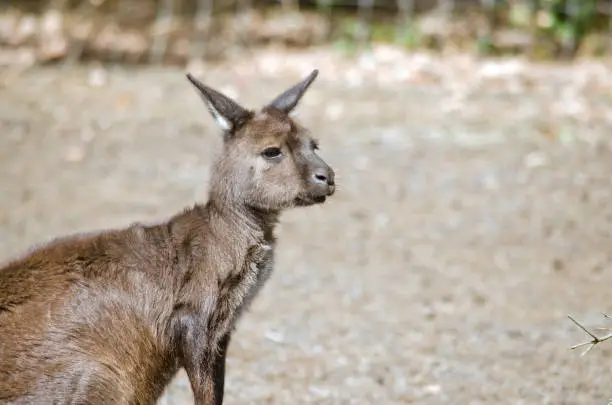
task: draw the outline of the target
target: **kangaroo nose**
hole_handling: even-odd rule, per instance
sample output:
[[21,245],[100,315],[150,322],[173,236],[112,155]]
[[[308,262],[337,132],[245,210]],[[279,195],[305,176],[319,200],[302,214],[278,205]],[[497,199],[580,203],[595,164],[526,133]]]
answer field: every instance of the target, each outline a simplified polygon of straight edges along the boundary
[[334,173],[325,169],[321,168],[322,169],[316,169],[312,175],[312,178],[315,183],[327,185],[332,186],[334,185]]

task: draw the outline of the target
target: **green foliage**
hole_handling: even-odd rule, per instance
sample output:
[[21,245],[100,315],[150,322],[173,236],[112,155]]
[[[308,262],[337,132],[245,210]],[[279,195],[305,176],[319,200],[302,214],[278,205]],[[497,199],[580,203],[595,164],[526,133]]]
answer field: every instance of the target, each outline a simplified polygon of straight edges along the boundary
[[[418,25],[414,23],[398,24],[387,21],[372,21],[369,26],[370,34],[368,42],[360,45],[370,46],[373,43],[394,43],[408,49],[414,49],[422,45]],[[363,28],[357,18],[353,16],[346,16],[339,19],[337,23],[334,37],[336,49],[345,54],[351,55],[359,50],[359,44],[357,40],[359,30]]]
[[338,24],[336,28],[334,46],[339,52],[348,56],[351,56],[356,54],[358,50],[358,45],[355,37],[358,21],[354,18],[346,18],[339,18]]
[[477,52],[482,55],[492,54],[494,52],[495,48],[493,41],[493,40],[490,35],[480,35],[476,40],[476,44]]
[[317,11],[328,16],[330,16],[334,7],[333,0],[316,0],[316,7]]
[[395,41],[396,43],[409,49],[414,49],[418,47],[421,43],[421,36],[417,24],[411,23],[400,27],[394,31],[395,35]]
[[571,41],[580,42],[589,31],[592,28],[596,13],[596,0],[543,0],[543,12],[547,13],[549,27],[542,27],[545,31],[554,37],[562,43],[567,43]]
[[518,2],[514,4],[509,8],[508,17],[508,21],[511,26],[519,27],[524,28],[528,27],[531,21],[534,12],[537,12],[530,5],[528,1],[524,1],[522,2]]

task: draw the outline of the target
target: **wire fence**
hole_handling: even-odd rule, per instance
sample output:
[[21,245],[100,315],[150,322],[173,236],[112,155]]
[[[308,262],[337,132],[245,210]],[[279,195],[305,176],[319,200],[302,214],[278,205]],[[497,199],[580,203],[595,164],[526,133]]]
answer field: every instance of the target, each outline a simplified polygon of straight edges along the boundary
[[192,60],[223,58],[231,53],[265,44],[277,43],[292,47],[302,47],[332,42],[345,50],[361,49],[377,42],[388,42],[411,49],[418,48],[438,49],[462,48],[485,54],[522,53],[532,57],[573,58],[580,54],[605,55],[612,53],[612,0],[280,0],[276,1],[242,0],[0,0],[0,48],[9,54],[4,59],[44,62],[63,60],[70,63],[85,59],[157,64],[166,63],[182,64]]

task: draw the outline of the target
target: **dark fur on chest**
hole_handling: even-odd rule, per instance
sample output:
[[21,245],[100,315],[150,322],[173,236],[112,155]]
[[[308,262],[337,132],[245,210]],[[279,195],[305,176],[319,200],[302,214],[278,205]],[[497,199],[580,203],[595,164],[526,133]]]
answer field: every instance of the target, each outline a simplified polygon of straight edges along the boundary
[[273,268],[273,243],[264,242],[250,247],[245,260],[241,267],[220,283],[217,304],[212,315],[212,320],[210,328],[214,347],[223,335],[230,332],[244,310],[246,310],[269,277]]

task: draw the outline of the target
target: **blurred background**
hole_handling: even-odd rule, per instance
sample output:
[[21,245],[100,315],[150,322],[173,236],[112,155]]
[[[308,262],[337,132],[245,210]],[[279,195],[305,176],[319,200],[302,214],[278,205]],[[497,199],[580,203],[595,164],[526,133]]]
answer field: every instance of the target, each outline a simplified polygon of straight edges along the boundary
[[[283,215],[276,272],[239,325],[229,351],[226,388],[227,404],[608,404],[612,399],[610,380],[611,342],[602,343],[584,357],[567,348],[589,338],[565,317],[570,313],[589,328],[612,326],[601,314],[612,309],[612,175],[612,1],[578,0],[341,0],[300,1],[218,0],[1,0],[0,5],[0,260],[6,260],[59,235],[163,219],[206,197],[210,162],[222,143],[216,126],[184,75],[186,70],[250,108],[262,105],[317,67],[321,73],[299,106],[300,119],[321,141],[321,154],[338,172],[338,192],[325,206],[294,210]],[[192,399],[187,379],[181,371],[159,404],[191,404]]]
[[4,65],[17,58],[23,63],[46,62],[66,59],[73,62],[83,60],[99,60],[117,62],[183,64],[190,61],[219,60],[256,46],[275,44],[301,48],[327,43],[348,52],[378,43],[392,43],[406,51],[421,48],[443,51],[468,51],[491,55],[508,54],[526,54],[533,58],[571,58],[579,55],[602,56],[612,49],[612,2],[599,0],[281,0],[274,1],[252,0],[1,0],[2,13],[0,24],[0,44],[5,50],[2,60]]

